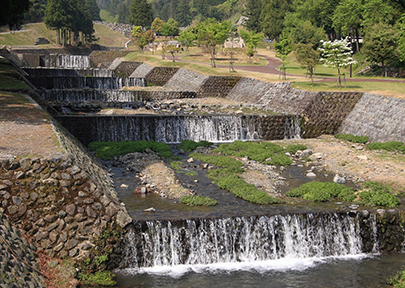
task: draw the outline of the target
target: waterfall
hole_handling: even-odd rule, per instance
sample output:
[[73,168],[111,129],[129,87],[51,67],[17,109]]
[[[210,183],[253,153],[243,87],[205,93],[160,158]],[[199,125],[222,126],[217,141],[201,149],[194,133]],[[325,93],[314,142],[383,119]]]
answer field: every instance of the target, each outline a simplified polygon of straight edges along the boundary
[[67,69],[47,67],[48,68],[22,68],[29,76],[33,77],[37,76],[60,77],[76,77],[80,76],[83,77],[87,76],[96,77],[116,77],[115,71],[110,70],[106,69],[93,68],[73,69]]
[[[222,263],[255,262],[287,258],[294,259],[329,257],[356,255],[363,253],[362,241],[358,219],[347,214],[327,213],[308,213],[310,214],[238,217],[221,219],[161,220],[141,222],[135,220],[125,239],[126,244],[122,268],[132,268],[181,265],[202,265]],[[370,233],[375,233],[374,227],[370,227]]]
[[45,67],[66,68],[89,68],[90,66],[90,58],[89,56],[81,55],[69,55],[49,54],[51,55],[46,55],[44,59],[44,63]]
[[131,103],[139,101],[136,91],[130,91],[108,90],[88,90],[66,89],[62,90],[54,89],[52,90],[44,90],[41,95],[45,100],[52,103],[59,102],[66,103],[79,102],[108,102],[127,103]]
[[144,78],[131,78],[109,77],[37,77],[31,80],[34,85],[45,87],[47,89],[81,89],[85,88],[102,89],[120,89],[126,86],[144,86]]
[[243,116],[134,116],[130,117],[97,117],[96,122],[97,140],[92,140],[94,141],[153,140],[158,142],[173,143],[179,143],[186,139],[197,141],[205,140],[212,142],[226,142],[238,140],[255,140],[259,139],[260,131],[252,131],[256,117],[251,117],[243,119]]
[[297,115],[293,115],[285,118],[284,132],[284,139],[300,139],[301,133],[301,131],[299,123],[299,116]]

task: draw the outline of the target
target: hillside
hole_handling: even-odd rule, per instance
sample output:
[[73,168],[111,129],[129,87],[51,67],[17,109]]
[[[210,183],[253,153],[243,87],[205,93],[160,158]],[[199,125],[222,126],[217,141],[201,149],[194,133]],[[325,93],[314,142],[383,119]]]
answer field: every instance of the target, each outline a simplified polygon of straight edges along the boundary
[[[22,30],[18,31],[12,33],[0,34],[0,45],[20,46],[25,45],[29,46],[34,44],[38,37],[42,37],[49,40],[50,44],[36,46],[39,48],[49,48],[60,47],[56,43],[56,35],[55,31],[47,29],[44,23],[36,23],[24,25]],[[102,46],[111,47],[124,47],[125,44],[129,39],[105,26],[100,24],[94,24],[95,33],[95,37],[99,39],[96,43]]]

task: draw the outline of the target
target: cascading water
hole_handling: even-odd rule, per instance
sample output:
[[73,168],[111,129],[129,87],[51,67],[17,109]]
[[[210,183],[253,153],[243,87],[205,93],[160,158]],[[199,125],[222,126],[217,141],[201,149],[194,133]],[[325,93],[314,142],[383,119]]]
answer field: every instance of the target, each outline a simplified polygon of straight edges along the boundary
[[121,89],[125,86],[137,86],[144,87],[145,83],[143,78],[131,78],[109,77],[42,77],[38,77],[30,78],[30,80],[34,85],[48,89],[81,89],[85,88],[102,89]]
[[301,137],[301,131],[299,123],[299,117],[298,115],[294,115],[287,118],[286,117],[284,128],[285,134],[284,139],[300,139]]
[[50,67],[46,68],[41,68],[35,67],[37,68],[23,68],[24,71],[30,76],[34,77],[38,76],[57,77],[76,77],[80,76],[83,77],[87,76],[96,77],[115,77],[116,75],[115,71],[106,69],[93,68],[75,69],[70,69],[54,68]]
[[92,90],[62,89],[54,89],[52,90],[44,90],[41,95],[46,101],[53,102],[93,102],[91,101],[100,102],[123,102],[129,103],[134,102],[139,100],[136,91],[130,91],[108,90]]
[[[308,214],[240,217],[221,219],[200,219],[169,221],[158,221],[134,222],[132,229],[127,235],[122,268],[136,268],[184,265],[206,265],[222,263],[235,263],[244,262],[251,263],[288,258],[293,259],[332,257],[355,255],[370,251],[363,251],[362,239],[359,226],[359,219],[346,214],[328,213]],[[375,232],[374,227],[369,227],[371,235]]]
[[89,68],[90,66],[90,58],[89,56],[81,55],[56,55],[52,54],[50,55],[46,55],[44,59],[45,65],[45,67],[66,68]]

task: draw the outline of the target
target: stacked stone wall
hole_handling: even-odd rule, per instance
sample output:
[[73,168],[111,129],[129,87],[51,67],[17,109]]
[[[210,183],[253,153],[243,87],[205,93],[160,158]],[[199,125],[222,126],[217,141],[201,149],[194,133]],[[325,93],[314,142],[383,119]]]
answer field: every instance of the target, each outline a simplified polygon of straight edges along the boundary
[[129,76],[132,78],[144,78],[155,68],[145,63],[141,64],[143,65],[138,66],[138,68],[133,71],[133,73]]
[[165,85],[176,73],[179,69],[180,68],[174,67],[155,67],[146,75],[145,79],[146,81],[146,85],[161,86]]
[[[110,70],[114,70],[115,71],[117,76],[122,77],[129,77],[139,66],[143,64],[142,62],[122,61],[117,58],[110,66],[108,69]],[[120,61],[115,61],[118,59]]]
[[226,98],[229,93],[242,78],[238,76],[210,76],[205,81],[200,88],[197,93],[199,98],[215,97],[218,98]]
[[242,77],[238,83],[235,86],[229,93],[226,98],[230,100],[245,103],[257,103],[266,92],[270,89],[274,88],[277,83],[269,83],[258,80],[252,78]]
[[180,68],[173,76],[172,78],[168,80],[166,84],[165,83],[164,88],[168,90],[183,91],[198,91],[204,82],[208,77],[197,73],[192,71],[189,71],[183,68]]
[[37,248],[24,237],[22,237],[20,231],[5,218],[3,213],[0,212],[0,256],[1,260],[0,267],[0,274],[1,272],[0,283],[0,287],[44,287],[45,279],[38,271],[40,270],[37,261],[38,256],[36,253]]
[[318,92],[312,101],[301,114],[301,136],[304,138],[314,138],[324,134],[336,134],[340,127],[343,121],[350,113],[364,93],[354,92]]
[[405,100],[367,93],[365,93],[361,98],[354,108],[344,120],[338,133],[368,136],[371,142],[401,141],[405,142],[405,123],[404,119],[405,111]]
[[112,64],[115,59],[120,57],[124,57],[132,51],[120,50],[118,51],[94,51],[89,55],[91,64],[91,67],[102,68],[107,68]]

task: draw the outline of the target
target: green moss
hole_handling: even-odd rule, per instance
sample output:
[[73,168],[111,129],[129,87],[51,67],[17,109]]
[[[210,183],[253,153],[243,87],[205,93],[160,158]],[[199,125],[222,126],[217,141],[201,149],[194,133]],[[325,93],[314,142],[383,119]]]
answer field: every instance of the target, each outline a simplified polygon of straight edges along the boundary
[[315,181],[306,183],[297,188],[293,189],[285,194],[289,197],[298,197],[302,198],[306,200],[317,202],[323,202],[328,201],[332,198],[336,198],[345,201],[353,201],[355,198],[354,189],[345,186],[341,184],[336,183],[322,182]]
[[180,170],[180,165],[181,167],[182,163],[181,161],[172,161],[169,163],[172,169],[176,170]]
[[364,204],[368,205],[379,206],[394,207],[400,204],[400,200],[396,196],[391,193],[395,192],[390,188],[380,183],[371,181],[364,182],[363,188],[366,190],[359,193],[359,197],[363,199]]
[[170,146],[164,143],[156,142],[152,140],[148,141],[140,140],[142,141],[132,141],[126,140],[121,142],[93,142],[88,145],[90,149],[96,152],[96,156],[104,160],[108,160],[118,155],[124,155],[129,153],[140,152],[145,152],[146,149],[150,149],[155,152],[156,152],[158,156],[165,158],[172,158],[173,156]]
[[180,198],[180,202],[183,204],[194,206],[214,206],[218,204],[219,203],[215,200],[208,197],[196,196],[184,196]]
[[337,134],[333,136],[338,139],[344,140],[355,143],[360,143],[364,144],[368,142],[369,140],[370,139],[366,136],[358,136],[350,134]]
[[380,142],[371,143],[368,145],[366,146],[371,150],[378,150],[395,151],[399,151],[403,153],[405,153],[405,146],[403,142],[395,141],[390,141],[392,142],[378,143]]
[[103,286],[112,286],[116,285],[116,281],[113,280],[115,276],[112,272],[108,271],[98,271],[94,273],[82,274],[82,272],[79,276],[79,279],[85,287],[92,286],[102,285]]
[[307,149],[307,146],[300,144],[295,144],[293,145],[288,145],[286,148],[286,152],[288,152],[292,155],[293,155],[299,150],[303,151],[303,150]]
[[188,152],[190,152],[194,150],[198,147],[201,146],[208,147],[212,145],[213,145],[213,143],[206,141],[201,141],[197,142],[190,140],[183,140],[180,145],[180,147],[183,151]]
[[402,270],[394,277],[389,280],[389,284],[394,286],[394,288],[405,288],[405,270]]

